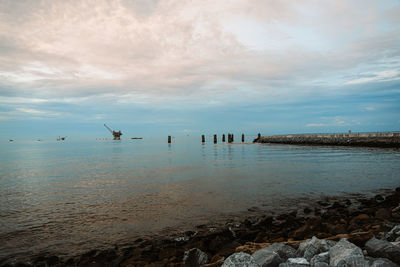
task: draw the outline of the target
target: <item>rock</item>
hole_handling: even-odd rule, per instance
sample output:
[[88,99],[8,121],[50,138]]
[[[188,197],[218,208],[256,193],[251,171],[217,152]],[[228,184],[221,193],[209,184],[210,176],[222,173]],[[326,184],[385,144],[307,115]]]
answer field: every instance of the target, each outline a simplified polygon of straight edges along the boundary
[[329,252],[325,252],[314,256],[311,260],[310,263],[311,267],[317,266],[320,263],[326,263],[328,266],[330,257],[329,254]]
[[297,255],[306,258],[309,262],[315,255],[328,251],[335,243],[327,243],[332,241],[323,240],[319,239],[314,236],[312,239],[309,239],[302,243],[300,245],[297,251]]
[[301,264],[293,263],[282,263],[278,266],[281,267],[305,267],[310,265]]
[[296,257],[296,250],[290,246],[280,243],[273,243],[273,244],[269,246],[259,250],[252,254],[252,255],[256,260],[259,265],[263,265],[256,259],[260,259],[264,257],[273,253],[276,253],[282,260],[282,262],[287,260],[288,258],[292,258]]
[[386,258],[398,264],[400,264],[400,247],[394,245],[387,241],[383,240],[379,240],[375,238],[372,238],[367,242],[365,246],[369,256],[382,258]]
[[296,239],[303,239],[311,234],[312,231],[311,230],[309,225],[304,225],[302,226],[296,230],[295,231],[293,234],[293,237]]
[[330,233],[334,235],[347,233],[347,229],[346,225],[342,224],[327,224],[326,226],[329,232]]
[[386,240],[391,241],[395,241],[399,236],[400,238],[400,225],[397,225],[391,229],[385,236]]
[[391,211],[390,213],[387,209],[383,208],[378,209],[375,213],[375,217],[379,219],[389,219],[391,216]]
[[364,258],[363,252],[360,248],[349,242],[345,239],[341,239],[335,246],[331,247],[329,251],[330,259],[329,266],[346,266],[351,267],[366,266],[368,262]]
[[260,267],[256,262],[254,258],[250,255],[246,253],[240,252],[239,253],[235,253],[230,256],[226,259],[222,265],[222,267]]
[[254,256],[253,257],[258,265],[264,267],[276,267],[280,265],[280,264],[284,262],[284,260],[280,257],[278,253],[269,251],[270,252],[266,252],[258,253]]
[[329,267],[329,264],[324,262],[318,262],[313,266],[316,267]]
[[348,240],[349,241],[352,243],[356,244],[358,246],[364,246],[367,241],[371,239],[374,235],[372,231],[367,231],[369,232],[354,232],[349,235]]
[[271,245],[271,243],[262,243],[246,242],[244,245],[236,247],[235,250],[235,252],[243,252],[247,253],[252,254],[258,250],[262,249],[263,248],[267,247]]
[[361,224],[366,222],[371,218],[366,214],[361,214],[353,218],[350,222],[350,224]]
[[[400,241],[396,241],[394,242],[389,242],[392,244],[396,246],[399,246],[400,248]],[[399,239],[398,237],[396,240]]]
[[312,211],[309,207],[305,207],[303,210],[304,213],[307,214],[311,213]]
[[191,250],[185,251],[183,261],[185,266],[190,267],[197,267],[208,263],[208,258],[207,254],[200,250],[196,248],[192,248]]
[[307,259],[303,258],[289,258],[287,261],[287,263],[299,264],[304,265],[309,265],[309,261],[308,263]]
[[372,267],[398,267],[398,265],[387,259],[383,258],[369,258],[369,266]]
[[281,267],[304,267],[309,266],[309,262],[304,258],[289,258],[287,262],[286,263],[282,263],[278,266]]

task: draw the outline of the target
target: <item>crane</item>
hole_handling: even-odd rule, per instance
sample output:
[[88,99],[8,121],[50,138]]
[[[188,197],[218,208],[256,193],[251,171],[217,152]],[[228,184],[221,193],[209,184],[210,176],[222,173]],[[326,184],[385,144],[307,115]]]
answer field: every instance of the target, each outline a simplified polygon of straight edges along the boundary
[[114,138],[112,139],[115,140],[120,140],[120,136],[122,135],[121,131],[116,132],[116,131],[111,130],[106,124],[103,125],[110,131]]

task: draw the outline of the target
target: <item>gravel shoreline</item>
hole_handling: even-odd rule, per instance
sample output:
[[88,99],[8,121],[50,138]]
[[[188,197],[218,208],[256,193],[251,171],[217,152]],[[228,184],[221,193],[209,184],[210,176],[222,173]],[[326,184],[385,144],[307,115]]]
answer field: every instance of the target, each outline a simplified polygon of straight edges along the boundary
[[207,259],[205,266],[221,266],[228,257],[235,253],[241,252],[250,254],[276,243],[284,244],[296,249],[308,239],[314,237],[320,240],[338,241],[344,238],[364,250],[366,242],[375,237],[381,240],[394,227],[400,224],[400,187],[393,191],[371,197],[360,196],[353,198],[340,197],[317,201],[313,205],[305,208],[274,216],[263,214],[247,218],[240,222],[229,221],[223,226],[217,228],[204,225],[200,225],[176,238],[137,239],[129,247],[106,250],[93,250],[77,257],[69,258],[62,258],[55,255],[47,255],[37,256],[26,262],[18,262],[14,259],[7,259],[0,262],[0,266],[185,266],[184,259],[186,251],[186,266],[199,266],[193,263],[193,257],[198,258],[198,251],[202,252]]

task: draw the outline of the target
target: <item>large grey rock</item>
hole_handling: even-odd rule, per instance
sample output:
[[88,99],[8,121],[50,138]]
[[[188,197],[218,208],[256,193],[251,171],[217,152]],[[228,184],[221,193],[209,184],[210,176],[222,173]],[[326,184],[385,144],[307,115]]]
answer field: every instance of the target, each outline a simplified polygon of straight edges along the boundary
[[387,259],[383,258],[372,258],[368,257],[369,265],[371,267],[397,267],[400,266]]
[[278,266],[281,267],[305,267],[310,265],[296,264],[298,263],[291,263],[285,262],[287,263],[282,263]]
[[400,247],[394,245],[387,241],[383,240],[379,240],[375,238],[371,238],[365,245],[365,247],[367,251],[369,256],[380,258],[386,258],[398,264],[400,264]]
[[296,250],[293,248],[287,245],[285,245],[281,243],[273,243],[273,244],[269,246],[259,250],[253,253],[252,255],[257,263],[258,264],[263,267],[278,267],[280,263],[282,263],[288,259],[288,258],[292,258],[296,257]]
[[341,239],[335,246],[331,247],[329,251],[330,259],[329,266],[340,266],[355,267],[368,266],[368,261],[365,260],[363,253],[361,249],[355,245],[349,242],[345,239]]
[[240,253],[235,253],[228,257],[224,262],[222,266],[223,267],[260,267],[255,261],[253,257],[249,254],[242,252],[238,252]]
[[191,250],[185,251],[183,261],[185,266],[188,267],[197,267],[208,263],[208,258],[207,254],[202,251],[201,250],[196,248],[192,248]]
[[[392,244],[396,246],[399,246],[400,248],[400,241],[395,241],[393,242],[389,242]],[[396,240],[399,239],[398,237]]]
[[323,263],[329,264],[329,261],[330,257],[329,252],[325,252],[314,256],[311,260],[310,262],[310,266],[312,267],[324,265]]
[[307,266],[309,266],[309,261],[308,263],[307,259],[303,258],[289,258],[287,261],[287,263],[299,264]]
[[253,252],[253,257],[258,253],[262,253],[259,251],[268,252],[276,252],[285,262],[288,258],[292,258],[296,257],[296,250],[290,246],[280,243],[273,243],[273,244],[269,246],[257,251],[254,254]]
[[279,254],[273,251],[263,251],[259,250],[260,252],[256,254],[257,251],[252,255],[258,265],[262,267],[277,267],[282,263],[285,261],[279,256]]
[[305,258],[309,261],[316,255],[325,252],[329,251],[330,248],[336,244],[336,242],[327,242],[329,241],[319,239],[314,236],[312,239],[309,239],[299,245],[299,247],[297,251],[297,255]]
[[279,267],[307,267],[309,266],[309,262],[304,258],[289,258],[287,262],[283,263],[280,264]]
[[386,240],[390,241],[394,241],[398,238],[400,237],[400,225],[397,225],[391,229],[385,236]]

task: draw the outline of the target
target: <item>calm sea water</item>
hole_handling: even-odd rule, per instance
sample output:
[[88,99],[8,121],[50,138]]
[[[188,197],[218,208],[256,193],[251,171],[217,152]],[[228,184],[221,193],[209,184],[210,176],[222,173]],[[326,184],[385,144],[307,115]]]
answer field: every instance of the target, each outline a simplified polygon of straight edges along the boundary
[[170,146],[163,139],[107,141],[23,142],[0,143],[0,259],[48,252],[60,255],[74,255],[88,250],[132,242],[135,238],[183,230],[233,214],[242,212],[253,206],[271,209],[295,204],[288,199],[303,199],[326,195],[338,195],[348,193],[365,193],[384,188],[390,189],[400,185],[400,150],[386,149],[251,144],[201,144],[199,138],[175,138]]

